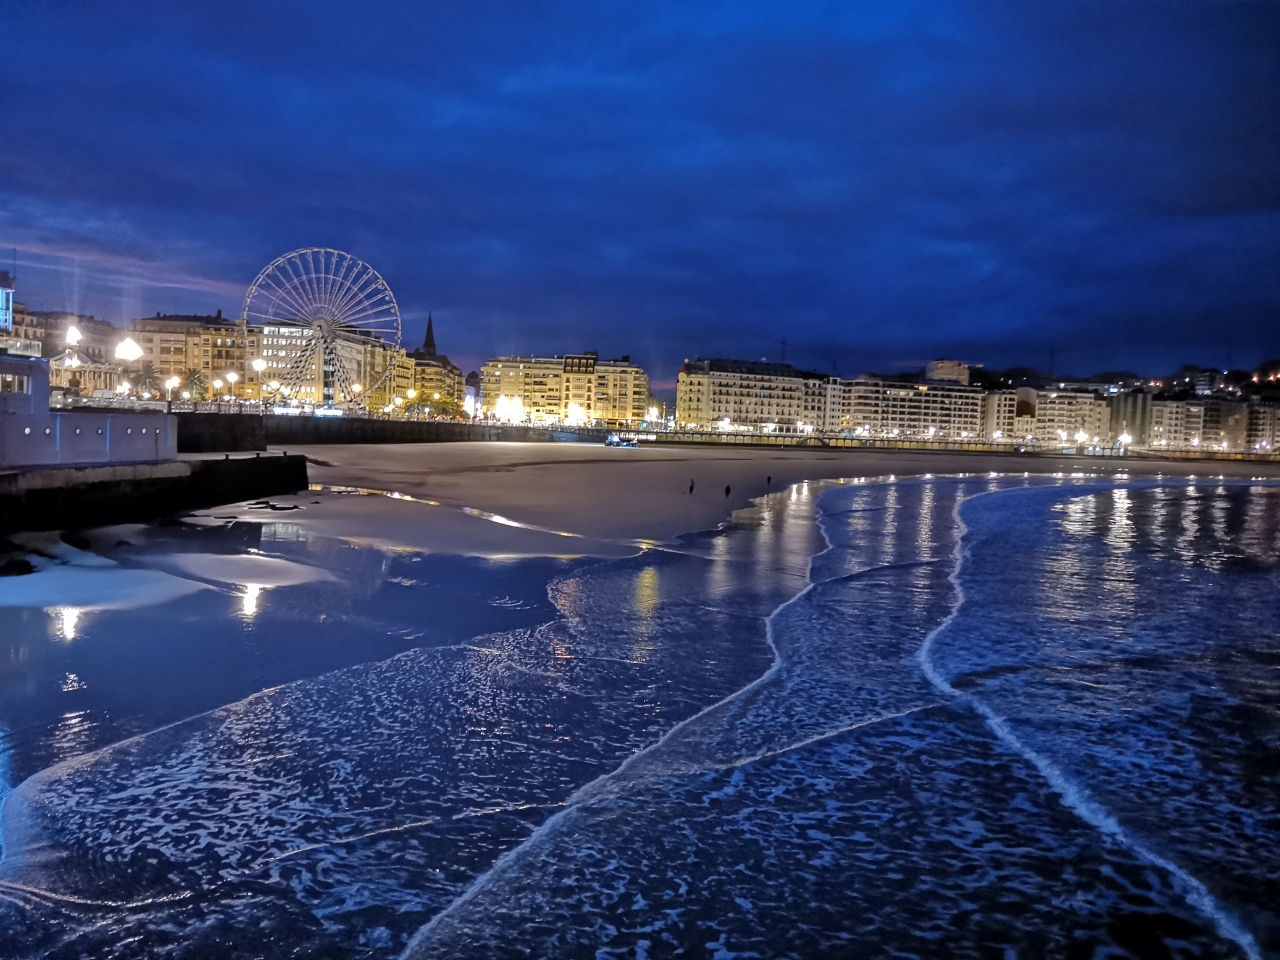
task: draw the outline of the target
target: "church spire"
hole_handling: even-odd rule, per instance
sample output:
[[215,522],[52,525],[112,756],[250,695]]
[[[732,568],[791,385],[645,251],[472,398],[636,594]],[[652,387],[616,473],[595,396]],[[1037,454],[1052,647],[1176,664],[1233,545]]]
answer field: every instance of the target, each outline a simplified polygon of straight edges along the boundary
[[432,315],[429,311],[427,327],[422,352],[425,356],[432,357],[436,356],[437,352],[436,344],[434,335]]

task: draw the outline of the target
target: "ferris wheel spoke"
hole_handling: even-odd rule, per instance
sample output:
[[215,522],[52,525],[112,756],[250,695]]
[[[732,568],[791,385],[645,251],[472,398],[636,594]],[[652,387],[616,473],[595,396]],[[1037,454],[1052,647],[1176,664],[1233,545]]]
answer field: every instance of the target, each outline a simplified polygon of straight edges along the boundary
[[307,337],[299,346],[298,352],[291,358],[280,378],[284,382],[294,385],[308,379],[308,366],[314,362],[317,345],[312,337]]
[[336,314],[342,310],[349,299],[358,294],[359,288],[358,280],[360,271],[360,262],[346,254],[342,254],[342,260],[335,263],[335,283],[329,299],[331,311]]
[[342,312],[348,313],[359,304],[369,298],[380,294],[390,296],[390,292],[384,281],[371,267],[361,262],[353,273],[348,295],[340,305]]
[[290,284],[283,283],[274,277],[270,277],[263,282],[270,285],[270,294],[275,301],[297,312],[296,321],[305,322],[309,320],[308,311],[305,300],[300,291],[296,289],[296,283]]
[[378,290],[377,285],[371,284],[367,266],[360,263],[352,272],[341,297],[334,304],[335,315],[348,311],[354,304],[359,302],[369,294]]
[[[303,270],[314,300],[323,309],[325,301],[320,274],[316,269],[315,260],[315,251],[308,250],[306,255],[307,259],[307,269]],[[323,251],[320,251],[321,255],[320,271],[324,270]]]
[[340,254],[341,260],[335,259],[334,273],[336,281],[336,285],[329,298],[329,305],[335,312],[341,309],[344,301],[358,291],[360,269],[364,264],[347,254]]
[[296,302],[300,304],[302,312],[298,319],[305,322],[314,321],[314,299],[307,287],[305,280],[299,272],[300,266],[296,261],[289,259],[282,264],[284,269],[283,273],[288,279],[287,289]]
[[[342,403],[352,402],[354,395],[353,382],[350,375],[346,361],[334,350],[334,365],[335,377],[342,389],[343,398]],[[335,395],[335,403],[339,401]]]
[[341,324],[354,324],[368,316],[387,316],[389,320],[390,306],[385,300],[384,294],[379,294],[379,296],[373,297],[348,311],[340,317],[333,317]]
[[337,252],[326,249],[320,252],[321,258],[321,292],[322,300],[330,309],[338,289],[337,285],[338,281],[337,276],[339,267]]

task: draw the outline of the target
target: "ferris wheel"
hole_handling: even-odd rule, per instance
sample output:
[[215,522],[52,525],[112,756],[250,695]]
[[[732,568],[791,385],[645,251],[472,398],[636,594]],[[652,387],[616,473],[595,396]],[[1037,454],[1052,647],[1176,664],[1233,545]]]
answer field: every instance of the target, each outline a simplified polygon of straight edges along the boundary
[[388,380],[394,371],[393,351],[401,342],[401,319],[397,303],[385,280],[370,266],[348,253],[328,248],[305,248],[283,255],[264,268],[247,291],[242,312],[243,323],[262,327],[262,355],[268,366],[261,377],[279,397],[327,406],[361,403]]

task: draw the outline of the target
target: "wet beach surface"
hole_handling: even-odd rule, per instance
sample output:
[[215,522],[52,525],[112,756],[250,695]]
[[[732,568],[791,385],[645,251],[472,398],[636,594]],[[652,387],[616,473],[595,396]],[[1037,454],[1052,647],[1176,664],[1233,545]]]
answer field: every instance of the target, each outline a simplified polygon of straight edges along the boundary
[[[106,531],[70,548],[34,543],[41,568],[93,605],[0,606],[9,654],[2,704],[9,785],[0,876],[0,952],[7,956],[398,956],[508,956],[826,955],[1011,956],[1262,956],[1280,951],[1276,912],[1280,792],[1280,626],[1275,609],[1280,492],[1266,484],[1061,478],[941,478],[791,487],[725,528],[658,545],[576,543],[580,555],[457,557],[309,533],[305,510],[336,524],[354,498],[329,491],[256,523],[245,508],[189,525]],[[365,495],[358,509],[421,507]]]

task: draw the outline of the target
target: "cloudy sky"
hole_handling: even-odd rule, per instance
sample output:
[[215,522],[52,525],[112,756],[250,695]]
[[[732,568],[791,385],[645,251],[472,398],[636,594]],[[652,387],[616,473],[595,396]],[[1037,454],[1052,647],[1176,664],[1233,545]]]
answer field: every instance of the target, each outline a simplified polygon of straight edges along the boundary
[[441,348],[468,364],[505,352],[632,354],[668,382],[686,356],[779,357],[785,339],[788,361],[826,371],[907,368],[944,354],[998,366],[1019,363],[1083,372],[1126,367],[1153,374],[1187,361],[1245,366],[1280,354],[1280,5],[1272,0],[1050,0],[1006,2],[751,3],[335,2],[115,3],[0,0],[4,45],[0,63],[0,246],[17,248],[19,299],[38,309],[74,309],[118,322],[158,311],[238,313],[246,284],[276,255],[305,245],[345,248],[383,272],[402,306],[406,341],[418,339],[431,309]]

